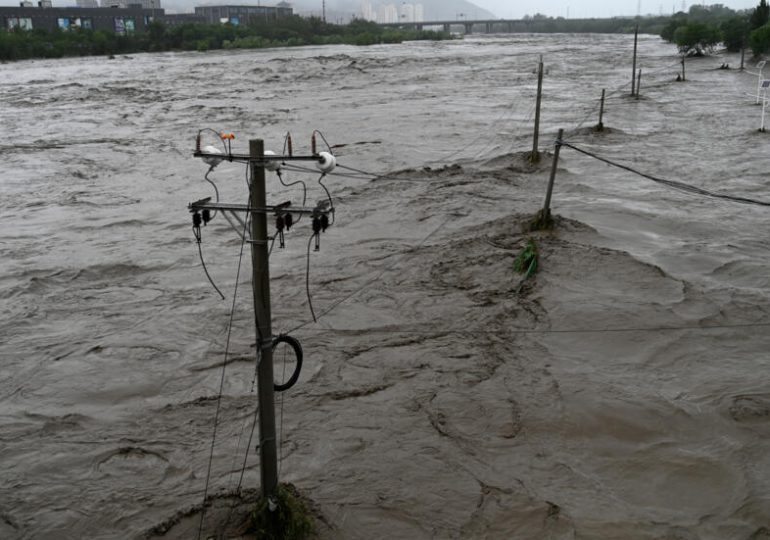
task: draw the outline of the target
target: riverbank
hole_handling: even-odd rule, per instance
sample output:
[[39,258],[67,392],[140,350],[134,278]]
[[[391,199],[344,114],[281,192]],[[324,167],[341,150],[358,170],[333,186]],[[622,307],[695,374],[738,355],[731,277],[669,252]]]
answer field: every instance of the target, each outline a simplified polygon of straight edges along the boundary
[[293,17],[265,23],[257,22],[247,25],[225,25],[187,24],[168,26],[159,21],[150,23],[146,33],[120,35],[115,33],[78,29],[49,32],[40,30],[30,31],[18,30],[10,32],[0,31],[0,61],[8,61],[41,58],[56,58],[101,55],[129,54],[142,52],[230,50],[235,49],[258,49],[315,45],[332,45],[347,44],[363,46],[384,43],[388,44],[424,40],[438,41],[452,38],[448,33],[432,31],[393,29],[384,29],[375,24],[359,20],[347,25],[337,25],[324,22],[316,18]]

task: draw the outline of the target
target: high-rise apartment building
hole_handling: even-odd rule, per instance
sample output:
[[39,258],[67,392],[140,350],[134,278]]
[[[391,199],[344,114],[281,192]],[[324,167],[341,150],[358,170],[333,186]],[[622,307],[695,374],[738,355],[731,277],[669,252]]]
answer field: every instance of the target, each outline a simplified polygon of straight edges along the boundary
[[425,22],[425,13],[424,6],[419,3],[416,4],[405,2],[399,4],[391,2],[387,4],[376,0],[362,0],[361,4],[360,15],[361,18],[383,24],[403,22],[408,23],[421,22]]

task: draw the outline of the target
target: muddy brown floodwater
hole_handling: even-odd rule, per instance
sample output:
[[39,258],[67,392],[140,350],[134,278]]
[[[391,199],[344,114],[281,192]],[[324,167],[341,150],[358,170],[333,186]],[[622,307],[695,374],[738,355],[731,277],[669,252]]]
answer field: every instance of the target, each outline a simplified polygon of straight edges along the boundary
[[[679,64],[673,47],[652,36],[641,37],[642,99],[629,99],[631,41],[628,36],[520,35],[360,48],[345,46],[24,62],[0,65],[0,195],[0,539],[137,538],[202,501],[241,241],[219,217],[203,230],[203,256],[227,300],[221,302],[202,273],[186,203],[213,194],[203,163],[190,157],[199,127],[235,132],[237,150],[246,152],[248,138],[262,137],[269,149],[280,152],[285,132],[292,131],[296,152],[308,151],[311,130],[321,129],[345,166],[391,176],[377,178],[340,168],[326,180],[336,205],[336,222],[310,257],[310,292],[321,321],[311,325],[305,287],[309,223],[299,223],[271,258],[274,329],[299,337],[306,352],[300,383],[277,400],[282,480],[293,483],[324,514],[323,538],[712,539],[770,539],[770,248],[768,208],[685,194],[563,148],[553,200],[555,231],[523,235],[521,225],[541,206],[551,161],[531,169],[520,158],[530,144],[538,56],[543,54],[546,67],[541,149],[549,150],[560,127],[570,143],[654,175],[725,193],[769,201],[770,135],[758,133],[760,108],[755,105],[756,75],[715,68],[739,58],[722,55],[689,62],[686,83],[674,83]],[[255,405],[250,267],[247,256],[239,281],[209,492],[220,496],[236,487],[245,464],[242,487],[259,489],[259,465],[254,448],[245,456]],[[225,163],[211,173],[223,201],[245,202],[244,169]],[[539,272],[523,284],[512,263],[531,235],[540,249]],[[301,202],[301,188],[285,188],[270,174],[269,200]],[[325,197],[315,174],[287,170],[286,181],[307,180],[311,204]],[[197,521],[187,516],[165,538],[194,538]],[[608,90],[604,134],[593,134],[602,87]],[[220,533],[213,510],[205,530]],[[278,354],[275,369],[282,374],[286,358]]]

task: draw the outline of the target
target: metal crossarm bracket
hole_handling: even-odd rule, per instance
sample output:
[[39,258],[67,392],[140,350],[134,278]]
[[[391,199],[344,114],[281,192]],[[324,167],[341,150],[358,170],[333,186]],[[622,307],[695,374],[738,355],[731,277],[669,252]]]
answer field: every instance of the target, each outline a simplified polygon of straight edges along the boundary
[[232,162],[255,163],[278,162],[301,161],[307,161],[322,162],[323,158],[317,155],[307,155],[295,156],[267,155],[259,157],[252,157],[246,154],[236,154],[228,153],[224,154],[216,153],[210,153],[195,151],[193,156],[197,158],[209,158]]
[[189,204],[188,207],[190,212],[194,212],[206,209],[210,210],[234,212],[240,212],[256,214],[280,214],[287,213],[309,215],[322,215],[330,213],[330,209],[321,207],[312,208],[308,207],[294,207],[289,203],[283,203],[278,205],[253,208],[245,204],[215,203],[211,202],[209,197]]

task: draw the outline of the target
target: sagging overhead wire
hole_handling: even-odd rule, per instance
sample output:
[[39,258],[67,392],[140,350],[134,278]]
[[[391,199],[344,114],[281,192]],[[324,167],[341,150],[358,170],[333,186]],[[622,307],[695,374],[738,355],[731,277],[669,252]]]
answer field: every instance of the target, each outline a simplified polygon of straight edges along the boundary
[[332,198],[330,193],[327,187],[323,184],[323,180],[327,175],[327,173],[322,173],[318,180],[318,184],[322,187],[325,192],[327,196],[329,207],[329,211],[332,217],[330,225],[334,225],[335,221],[335,210]]
[[769,207],[770,201],[764,201],[751,198],[720,193],[677,181],[660,178],[637,170],[629,166],[618,163],[576,146],[573,144],[562,140],[557,143],[612,166],[622,169],[652,181],[686,193],[700,195],[718,199],[726,200],[737,203],[755,205]]
[[[211,174],[218,164],[218,163],[210,165],[209,170],[205,173],[204,178],[207,182],[211,184],[214,189],[215,193],[216,201],[218,204],[220,201],[220,197],[218,188],[216,184],[209,176]],[[239,236],[243,234],[241,230],[235,224],[227,214],[228,213],[223,211],[222,214],[225,219],[231,227]],[[219,213],[215,210],[211,216],[210,220],[213,220]],[[245,223],[238,219],[237,216],[234,216],[239,222],[242,227]],[[248,179],[247,182],[248,185]]]
[[730,330],[770,328],[770,321],[758,321],[748,323],[691,325],[651,326],[604,328],[529,329],[523,328],[510,328],[499,330],[470,329],[466,328],[440,328],[430,329],[430,323],[416,323],[405,328],[393,327],[359,329],[326,327],[306,331],[310,333],[333,333],[357,335],[386,334],[399,334],[424,336],[447,335],[486,335],[503,337],[513,335],[548,335],[571,334],[607,334],[630,333],[648,333],[690,331],[701,331]]
[[192,228],[197,245],[201,264],[205,274],[212,286],[223,300],[225,300],[225,296],[217,286],[213,280],[207,268],[203,254],[201,245],[202,241],[201,224],[206,225],[211,218],[206,209],[202,215],[196,211],[192,216],[193,222]]
[[[319,319],[323,318],[345,302],[362,291],[368,288],[378,281],[382,276],[414,251],[419,249],[431,238],[436,234],[451,221],[456,218],[450,217],[430,232],[416,244],[410,247],[399,257],[386,266],[372,278],[368,280],[362,285],[346,295],[334,302],[317,316],[313,313],[313,320],[304,322],[285,333],[291,334],[313,323],[317,323]],[[313,236],[310,240],[312,243]]]
[[[307,199],[307,186],[305,182],[301,180],[296,181],[288,183],[284,180],[281,168],[280,167],[275,171],[280,182],[283,186],[288,188],[297,185],[302,185],[303,191],[303,195],[302,202],[301,206],[305,206]],[[299,223],[302,217],[301,214],[295,223]]]
[[[382,180],[408,182],[416,183],[423,182],[428,182],[431,180],[424,180],[413,178],[400,177],[383,173],[374,173],[358,170],[337,163],[337,168],[360,172],[357,174],[351,174],[335,172],[327,173],[327,176],[334,176],[344,178],[363,180]],[[316,171],[312,169],[305,167],[293,165],[289,165],[284,168],[291,171],[311,173]]]
[[[212,439],[207,469],[200,523],[198,530],[198,540],[201,538],[204,522],[206,510],[206,499],[209,487],[218,425],[220,416],[221,406],[221,400],[223,392],[227,362],[229,354],[236,302],[244,251],[246,230],[243,232],[238,264],[235,281],[235,288],[230,312],[224,357],[217,400],[214,422]],[[257,329],[259,332],[259,326],[257,323]]]
[[[576,134],[590,118],[594,117],[600,106],[601,98],[591,99],[592,106],[581,120],[570,130],[565,133],[569,136]],[[609,91],[605,92],[605,103],[610,100],[617,98],[619,93],[625,90],[631,85],[630,80],[620,85]],[[671,69],[679,64],[679,61],[648,72],[646,73],[646,77],[649,77]]]

